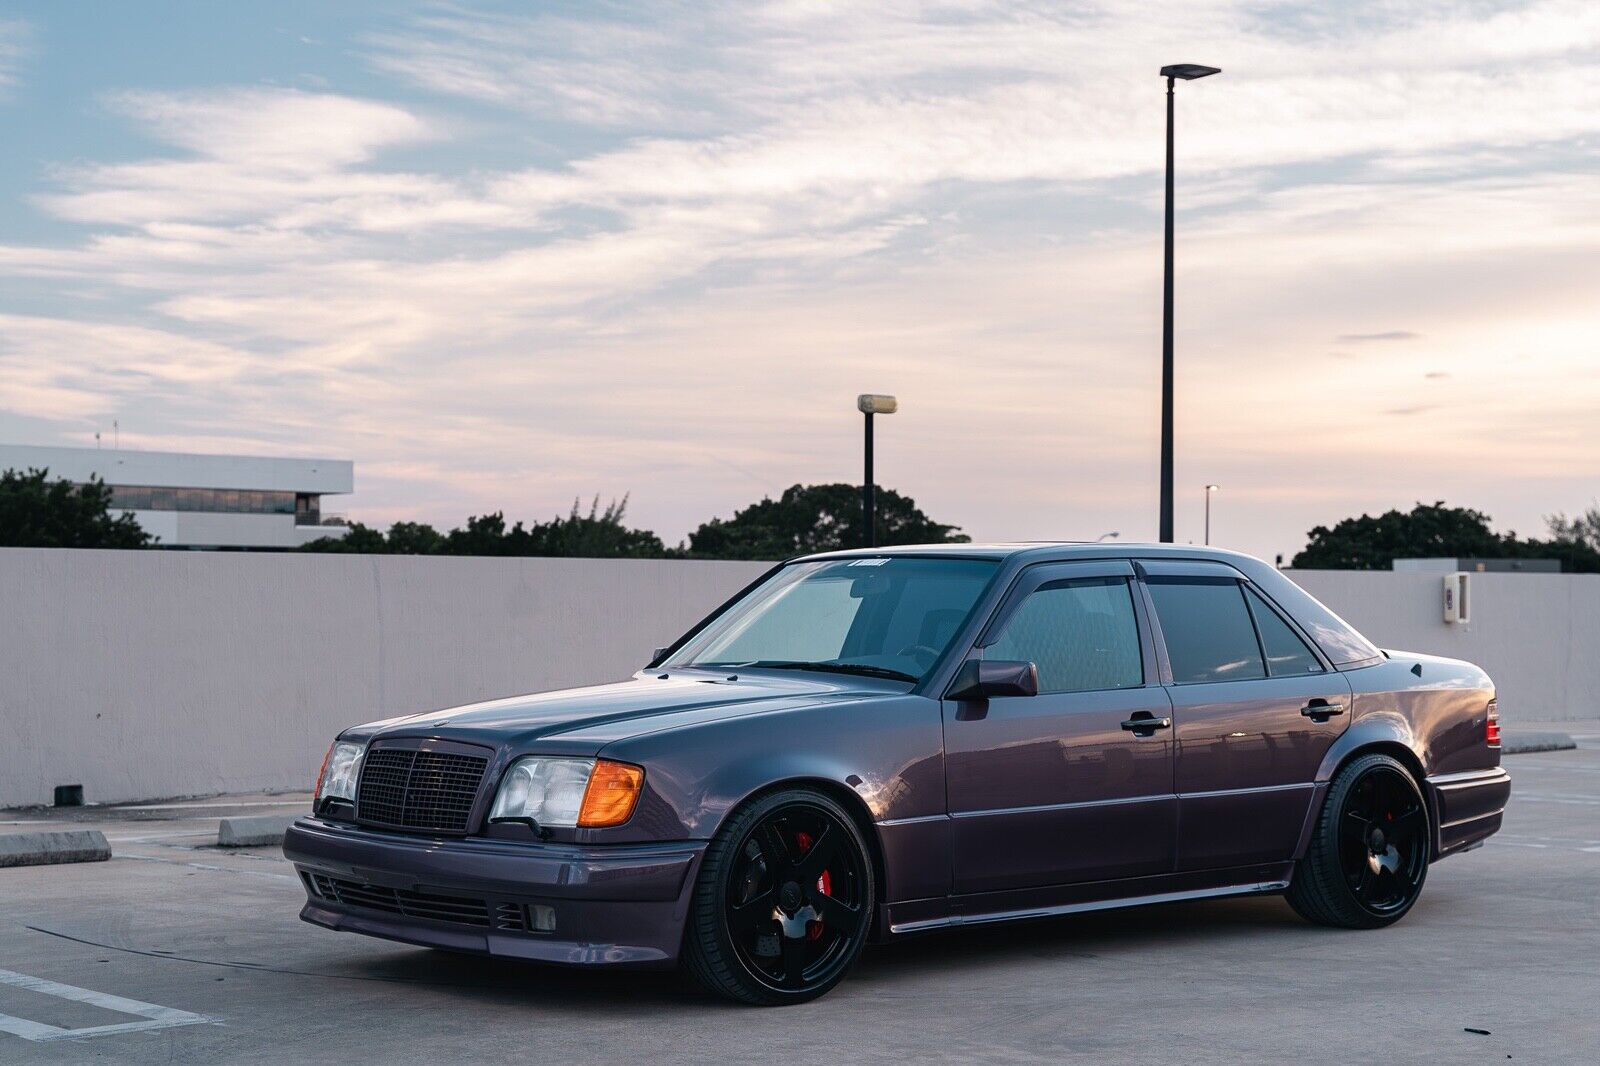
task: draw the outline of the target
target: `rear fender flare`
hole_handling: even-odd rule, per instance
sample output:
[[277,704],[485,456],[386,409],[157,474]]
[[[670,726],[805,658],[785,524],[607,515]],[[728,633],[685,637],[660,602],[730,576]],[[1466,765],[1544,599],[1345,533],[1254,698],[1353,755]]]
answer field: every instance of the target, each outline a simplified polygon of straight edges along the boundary
[[1333,776],[1340,766],[1358,753],[1368,750],[1397,752],[1401,748],[1411,756],[1409,768],[1418,773],[1417,785],[1427,805],[1430,822],[1437,824],[1437,814],[1432,793],[1426,782],[1425,745],[1419,740],[1410,722],[1400,713],[1393,711],[1377,711],[1366,714],[1348,728],[1329,748],[1317,770],[1314,790],[1294,854],[1297,861],[1305,856],[1322,809]]
[[1334,773],[1356,751],[1374,746],[1397,745],[1409,751],[1425,776],[1427,769],[1425,757],[1426,746],[1417,735],[1412,725],[1402,713],[1387,710],[1370,712],[1361,716],[1329,747],[1318,768],[1315,780],[1321,786],[1330,782]]

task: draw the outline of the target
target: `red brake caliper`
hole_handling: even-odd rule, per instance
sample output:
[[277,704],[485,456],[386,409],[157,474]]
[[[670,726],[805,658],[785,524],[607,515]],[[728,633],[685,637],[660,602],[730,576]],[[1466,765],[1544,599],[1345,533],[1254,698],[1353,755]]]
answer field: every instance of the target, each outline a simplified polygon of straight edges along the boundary
[[[802,854],[809,850],[813,842],[813,838],[807,833],[803,831],[796,831],[796,843],[799,850]],[[831,896],[831,872],[826,870],[818,877],[817,888],[822,894]],[[820,938],[824,930],[823,923],[817,920],[807,922],[807,935],[810,940],[816,940]]]

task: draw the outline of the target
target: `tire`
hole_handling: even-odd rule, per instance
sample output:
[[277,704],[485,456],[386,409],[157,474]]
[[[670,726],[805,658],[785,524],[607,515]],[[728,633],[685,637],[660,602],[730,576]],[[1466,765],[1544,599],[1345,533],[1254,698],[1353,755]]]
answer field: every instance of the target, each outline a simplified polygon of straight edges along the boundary
[[1427,805],[1414,777],[1402,763],[1386,754],[1374,753],[1357,757],[1338,772],[1329,788],[1306,855],[1297,863],[1286,898],[1295,911],[1312,923],[1341,928],[1364,929],[1380,928],[1396,922],[1409,911],[1420,894],[1427,873],[1432,838]]
[[708,847],[698,875],[685,936],[685,967],[709,991],[743,1004],[771,1006],[805,1002],[821,996],[842,980],[858,959],[866,941],[875,899],[873,865],[867,843],[853,818],[839,804],[819,791],[791,788],[757,798],[730,817]]

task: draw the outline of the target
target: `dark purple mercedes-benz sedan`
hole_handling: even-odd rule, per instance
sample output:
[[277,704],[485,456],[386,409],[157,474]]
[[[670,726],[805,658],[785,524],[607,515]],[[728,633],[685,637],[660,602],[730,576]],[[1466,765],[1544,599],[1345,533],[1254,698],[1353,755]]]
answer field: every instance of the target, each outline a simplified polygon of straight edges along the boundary
[[1387,926],[1413,907],[1432,861],[1476,846],[1499,828],[1510,785],[1501,761],[1494,687],[1482,671],[1464,662],[1377,648],[1283,575],[1250,556],[1194,547],[1055,544],[913,547],[807,556],[775,567],[623,683],[497,701],[352,727],[328,751],[311,814],[292,826],[284,843],[309,895],[301,917],[321,926],[453,950],[580,965],[683,965],[708,988],[743,1002],[780,1005],[819,996],[844,976],[869,940],[953,926],[1213,896],[1280,892],[1310,921],[1355,929]]

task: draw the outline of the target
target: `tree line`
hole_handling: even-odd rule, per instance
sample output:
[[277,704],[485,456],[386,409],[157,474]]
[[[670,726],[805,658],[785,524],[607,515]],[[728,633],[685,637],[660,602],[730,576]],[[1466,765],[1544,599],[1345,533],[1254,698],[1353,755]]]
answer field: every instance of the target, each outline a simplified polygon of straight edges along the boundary
[[1491,528],[1489,515],[1469,508],[1447,507],[1442,500],[1430,505],[1418,502],[1410,512],[1391,510],[1375,517],[1367,514],[1311,529],[1307,546],[1293,558],[1291,566],[1300,569],[1391,569],[1393,559],[1453,557],[1491,559],[1557,558],[1566,572],[1600,572],[1600,507],[1592,507],[1572,519],[1561,513],[1546,517],[1546,538],[1519,538],[1515,532],[1498,533]]
[[[424,523],[396,522],[385,532],[355,522],[344,538],[321,538],[302,547],[300,551],[393,554],[741,559],[774,560],[810,553],[856,547],[865,542],[860,486],[842,483],[791,486],[776,500],[768,497],[735,512],[730,519],[713,518],[703,523],[676,547],[668,547],[654,531],[630,527],[626,522],[627,496],[602,508],[597,496],[585,512],[576,500],[569,514],[526,526],[520,521],[508,528],[503,512],[469,517],[464,525],[444,533]],[[882,487],[877,489],[875,525],[879,545],[968,542],[956,526],[932,521],[909,497]]]
[[[791,486],[776,499],[766,497],[724,518],[706,520],[676,546],[667,546],[656,533],[626,523],[627,496],[603,506],[597,496],[585,510],[576,500],[568,514],[540,522],[507,524],[503,511],[468,517],[463,525],[444,532],[425,523],[395,522],[386,531],[354,522],[345,538],[324,537],[306,544],[299,551],[376,554],[742,559],[771,560],[859,546],[865,541],[859,485],[833,483]],[[1547,517],[1547,536],[1533,539],[1492,530],[1488,514],[1438,502],[1372,516],[1364,514],[1310,530],[1306,548],[1293,557],[1292,566],[1303,569],[1390,569],[1393,559],[1419,557],[1556,558],[1568,572],[1600,572],[1600,505],[1571,518],[1562,513]],[[112,514],[110,489],[98,480],[79,485],[48,477],[47,470],[0,473],[0,546],[135,548],[160,546],[129,513]],[[891,489],[877,489],[877,544],[965,543],[969,538],[955,526],[933,521],[910,498]]]
[[[598,495],[585,511],[576,500],[568,514],[540,522],[507,524],[503,511],[468,517],[463,525],[443,532],[428,523],[395,522],[385,531],[355,521],[345,537],[321,537],[297,549],[304,552],[332,553],[633,558],[689,558],[776,560],[802,554],[855,547],[865,542],[859,486],[835,483],[791,486],[775,500],[768,497],[735,512],[731,518],[708,519],[676,547],[668,547],[655,532],[630,526],[626,520],[627,496],[601,507]],[[46,470],[0,473],[0,546],[131,549],[160,546],[158,540],[143,530],[131,513],[112,514],[112,490],[97,478],[83,484],[49,478]],[[967,542],[957,526],[932,521],[909,497],[881,486],[877,491],[876,538],[879,545]]]

